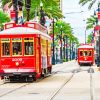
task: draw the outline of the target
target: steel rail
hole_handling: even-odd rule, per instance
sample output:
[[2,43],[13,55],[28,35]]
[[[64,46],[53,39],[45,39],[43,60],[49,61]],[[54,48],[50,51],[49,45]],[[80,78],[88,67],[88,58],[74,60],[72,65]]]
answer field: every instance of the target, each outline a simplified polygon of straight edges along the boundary
[[[0,95],[0,97],[3,97],[9,94],[22,88],[26,86],[31,84],[32,83],[27,83],[22,85],[21,83],[21,86],[17,85],[19,86],[6,92]],[[4,85],[9,85],[7,83],[5,84],[1,84]],[[1,86],[1,85],[0,84],[0,86]]]
[[95,100],[95,94],[94,87],[93,74],[93,70],[90,66],[90,96],[91,100]]
[[59,95],[60,90],[63,89],[64,86],[69,82],[70,82],[70,81],[73,77],[75,75],[75,71],[74,74],[73,72],[69,79],[66,79],[64,83],[62,84],[60,88],[58,88],[48,100],[53,100],[57,95],[58,93]]

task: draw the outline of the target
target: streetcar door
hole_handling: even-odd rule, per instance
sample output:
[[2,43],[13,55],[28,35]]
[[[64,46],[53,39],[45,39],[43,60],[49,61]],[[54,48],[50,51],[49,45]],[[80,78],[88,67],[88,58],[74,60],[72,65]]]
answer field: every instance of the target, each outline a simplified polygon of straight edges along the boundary
[[41,69],[41,65],[40,61],[41,57],[40,54],[40,38],[36,38],[36,69],[37,73],[40,73]]

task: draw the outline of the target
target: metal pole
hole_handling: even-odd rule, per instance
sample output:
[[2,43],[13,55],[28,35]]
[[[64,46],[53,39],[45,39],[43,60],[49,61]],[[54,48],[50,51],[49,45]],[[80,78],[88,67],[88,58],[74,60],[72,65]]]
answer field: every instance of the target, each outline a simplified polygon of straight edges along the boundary
[[53,51],[52,60],[52,64],[55,65],[55,49],[54,36],[54,18],[53,20]]
[[41,1],[40,8],[41,6],[40,13],[40,24],[44,26],[45,24],[45,14],[42,8],[43,5]]

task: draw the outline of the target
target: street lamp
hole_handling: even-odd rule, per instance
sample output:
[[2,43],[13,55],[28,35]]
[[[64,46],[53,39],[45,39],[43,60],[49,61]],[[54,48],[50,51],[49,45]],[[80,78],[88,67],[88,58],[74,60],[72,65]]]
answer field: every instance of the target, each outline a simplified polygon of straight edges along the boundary
[[45,14],[42,8],[43,7],[43,3],[41,1],[40,6],[40,24],[44,26],[45,24]]

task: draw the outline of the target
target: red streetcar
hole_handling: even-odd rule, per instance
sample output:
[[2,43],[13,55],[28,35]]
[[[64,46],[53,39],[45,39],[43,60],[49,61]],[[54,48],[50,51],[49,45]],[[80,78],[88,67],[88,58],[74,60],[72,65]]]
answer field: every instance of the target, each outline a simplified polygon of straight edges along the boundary
[[18,25],[14,23],[9,23],[5,25],[5,31],[4,29],[1,33],[0,31],[0,74],[3,78],[7,77],[5,78],[12,80],[24,79],[27,81],[31,81],[35,80],[40,77],[48,74],[51,73],[52,67],[51,56],[51,42],[52,42],[51,38],[47,33],[47,29],[42,26],[39,24],[35,22],[28,22],[23,25]]
[[81,45],[83,46],[79,46],[78,51],[78,57],[77,55],[78,59],[78,63],[79,65],[86,64],[93,65],[94,61],[94,50],[93,46],[87,45]]

